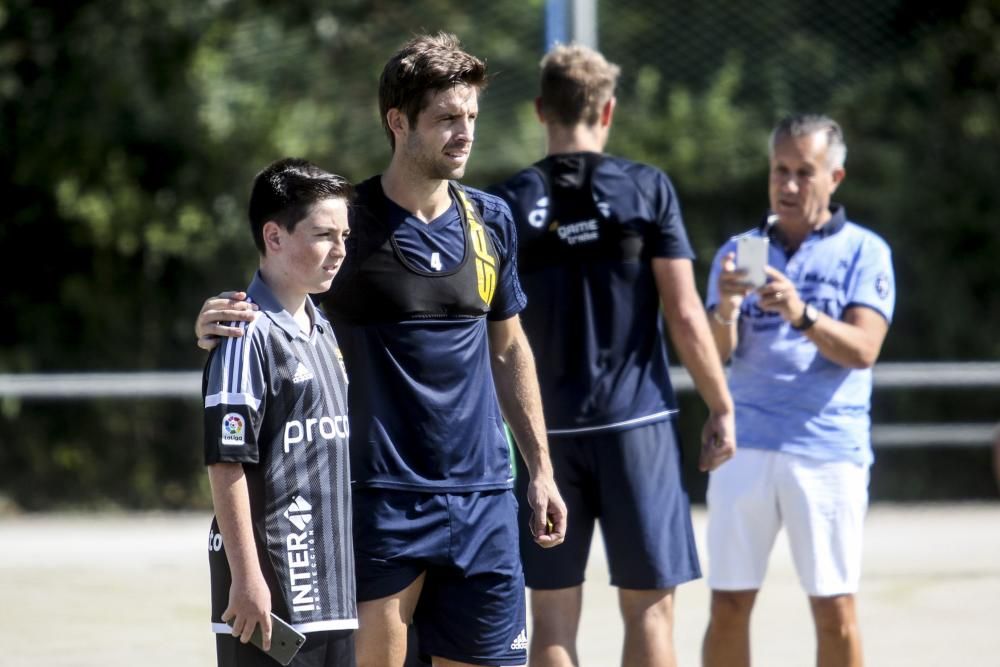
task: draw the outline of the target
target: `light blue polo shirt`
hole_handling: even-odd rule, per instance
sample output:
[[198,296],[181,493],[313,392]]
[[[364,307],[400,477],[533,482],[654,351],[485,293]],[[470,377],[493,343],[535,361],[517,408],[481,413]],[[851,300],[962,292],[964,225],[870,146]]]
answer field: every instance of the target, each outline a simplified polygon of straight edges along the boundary
[[[821,460],[871,463],[873,458],[870,441],[870,402],[873,371],[846,368],[827,360],[804,334],[795,330],[776,313],[763,312],[754,291],[742,303],[738,328],[739,342],[731,358],[729,384],[736,408],[737,443],[741,447],[782,451]],[[787,256],[775,230],[762,225],[744,235],[770,235],[769,264],[789,277],[805,301],[832,318],[840,319],[847,308],[857,306],[870,307],[891,323],[895,300],[895,286],[890,249],[884,240],[867,229],[847,220],[843,206],[831,206],[832,219],[819,230],[811,234],[794,254]],[[717,282],[722,257],[736,250],[736,236],[723,245],[714,258],[708,286],[706,306],[713,310],[719,302]]]

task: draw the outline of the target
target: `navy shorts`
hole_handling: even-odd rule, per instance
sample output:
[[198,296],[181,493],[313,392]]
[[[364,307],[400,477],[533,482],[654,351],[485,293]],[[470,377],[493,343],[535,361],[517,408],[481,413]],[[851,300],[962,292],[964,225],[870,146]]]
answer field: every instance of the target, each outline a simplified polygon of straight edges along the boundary
[[674,420],[665,420],[627,430],[589,435],[551,437],[549,443],[556,481],[568,509],[569,522],[565,542],[557,548],[543,549],[534,543],[528,527],[530,512],[526,499],[528,478],[522,460],[518,459],[517,491],[520,507],[521,552],[527,586],[537,589],[559,589],[582,585],[596,519],[600,522],[606,549],[612,585],[626,589],[649,590],[670,588],[702,576],[692,526],[689,501],[681,473],[681,453]]
[[426,577],[413,618],[421,654],[474,664],[508,666],[526,664],[526,614],[523,572],[518,554],[517,505],[512,490],[503,490],[450,494],[439,494],[368,488],[353,491],[357,593],[359,602],[377,599],[398,593],[426,571]]

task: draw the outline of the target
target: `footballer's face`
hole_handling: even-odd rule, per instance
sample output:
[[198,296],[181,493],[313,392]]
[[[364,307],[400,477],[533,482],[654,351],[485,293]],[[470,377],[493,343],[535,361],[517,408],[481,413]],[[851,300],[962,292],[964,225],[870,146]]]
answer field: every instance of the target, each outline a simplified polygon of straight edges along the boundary
[[397,143],[403,157],[416,172],[429,179],[436,180],[459,179],[464,175],[467,161],[471,153],[478,110],[478,89],[463,83],[441,91],[428,93],[428,102],[412,125],[403,117],[404,130],[402,137],[397,137]]

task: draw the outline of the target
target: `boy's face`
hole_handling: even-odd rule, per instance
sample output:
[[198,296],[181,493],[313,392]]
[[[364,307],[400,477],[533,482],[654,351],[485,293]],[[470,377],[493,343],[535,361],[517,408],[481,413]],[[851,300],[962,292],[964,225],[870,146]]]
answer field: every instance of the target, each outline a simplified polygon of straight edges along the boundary
[[457,179],[462,177],[473,145],[475,124],[478,114],[478,89],[467,85],[461,84],[432,94],[427,105],[418,115],[416,121],[412,126],[407,122],[401,146],[404,157],[414,165],[421,174],[430,179]]
[[345,241],[349,235],[347,203],[343,198],[323,199],[312,206],[308,215],[297,224],[292,232],[278,225],[275,233],[279,234],[279,251],[268,251],[268,258],[274,258],[274,267],[285,287],[300,293],[320,293],[328,290],[346,255]]

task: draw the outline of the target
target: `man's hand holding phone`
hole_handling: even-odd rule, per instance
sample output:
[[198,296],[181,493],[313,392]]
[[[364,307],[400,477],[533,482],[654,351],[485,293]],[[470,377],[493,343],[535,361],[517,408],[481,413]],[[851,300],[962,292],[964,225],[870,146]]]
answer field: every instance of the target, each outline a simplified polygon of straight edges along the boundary
[[724,256],[721,262],[721,269],[718,280],[719,296],[719,303],[715,311],[716,319],[723,323],[735,322],[744,299],[754,288],[747,281],[745,272],[737,268],[736,261],[736,255],[733,251]]
[[805,309],[805,303],[801,298],[794,284],[785,274],[771,267],[766,267],[768,281],[766,285],[758,290],[758,305],[767,312],[776,312],[786,321],[793,322],[802,317]]
[[[758,296],[758,304],[761,309],[768,312],[777,312],[784,320],[793,321],[801,316],[805,305],[792,281],[780,271],[764,263],[759,267],[766,280],[759,286],[755,286],[755,282],[748,279],[748,272],[739,266],[737,253],[730,252],[722,259],[718,282],[720,299],[716,312],[721,319],[730,320],[736,316],[746,295],[756,290]],[[760,260],[760,255],[755,255],[756,261]]]

